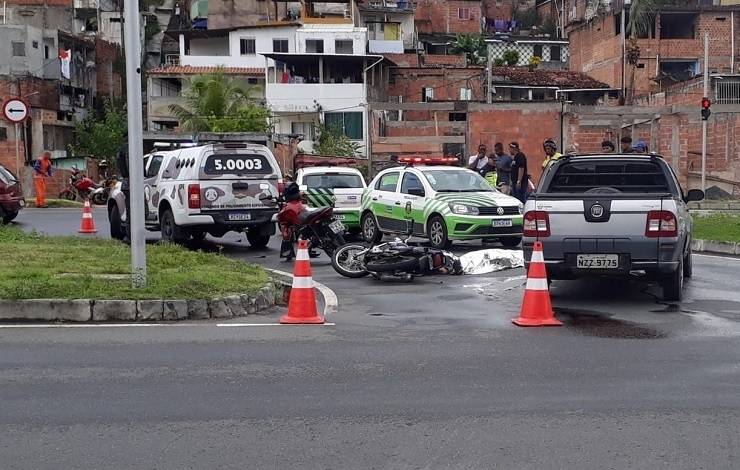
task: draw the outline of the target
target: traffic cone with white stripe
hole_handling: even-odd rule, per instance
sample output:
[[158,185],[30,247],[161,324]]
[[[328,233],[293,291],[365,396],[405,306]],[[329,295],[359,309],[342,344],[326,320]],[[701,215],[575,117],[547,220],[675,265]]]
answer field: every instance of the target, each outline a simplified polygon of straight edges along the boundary
[[554,317],[549,292],[546,271],[544,260],[542,242],[535,242],[529,267],[526,287],[522,306],[519,317],[511,321],[518,326],[559,326],[563,324]]
[[85,199],[83,211],[79,233],[88,234],[97,233],[97,229],[95,227],[92,211],[89,199]]
[[325,320],[318,312],[316,302],[315,290],[310,263],[310,259],[308,251],[308,242],[305,240],[299,240],[298,250],[296,256],[296,260],[294,268],[293,279],[290,295],[287,314],[280,318],[280,324],[323,324]]

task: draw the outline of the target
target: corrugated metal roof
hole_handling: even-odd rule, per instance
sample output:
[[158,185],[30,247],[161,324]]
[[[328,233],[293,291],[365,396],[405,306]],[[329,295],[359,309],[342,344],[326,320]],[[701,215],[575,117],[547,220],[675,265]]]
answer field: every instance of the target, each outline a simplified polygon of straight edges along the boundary
[[228,67],[206,66],[194,66],[171,65],[159,67],[149,70],[148,74],[175,75],[187,75],[213,73],[221,70],[224,74],[231,75],[258,76],[259,77],[264,76],[265,71],[264,68],[248,67]]

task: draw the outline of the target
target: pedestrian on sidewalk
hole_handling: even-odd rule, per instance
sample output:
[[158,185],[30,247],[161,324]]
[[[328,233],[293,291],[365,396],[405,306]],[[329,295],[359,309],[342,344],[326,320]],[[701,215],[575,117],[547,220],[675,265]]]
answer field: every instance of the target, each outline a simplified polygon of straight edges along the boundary
[[549,164],[554,161],[562,157],[561,153],[557,152],[557,146],[556,142],[552,139],[546,139],[543,143],[543,147],[545,154],[545,158],[542,165],[542,170],[546,169]]
[[478,153],[469,157],[468,168],[481,174],[481,170],[490,162],[486,154],[487,149],[486,145],[481,143],[478,148]]
[[514,141],[509,144],[509,147],[513,156],[513,161],[511,169],[511,181],[512,195],[522,202],[526,201],[528,193],[528,175],[527,158],[520,148],[518,142]]
[[36,195],[36,207],[41,208],[45,208],[49,206],[46,203],[46,193],[47,189],[46,178],[53,176],[53,171],[50,152],[47,151],[42,153],[41,157],[35,161],[33,166],[34,172],[34,176],[33,176]]

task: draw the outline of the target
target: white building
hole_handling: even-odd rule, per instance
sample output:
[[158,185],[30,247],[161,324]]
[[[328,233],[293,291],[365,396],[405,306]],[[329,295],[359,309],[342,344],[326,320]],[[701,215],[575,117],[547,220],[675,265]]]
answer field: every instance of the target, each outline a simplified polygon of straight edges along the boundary
[[304,140],[303,149],[310,149],[315,135],[315,125],[320,122],[337,127],[360,146],[361,153],[365,154],[368,142],[367,100],[378,99],[387,86],[389,73],[383,56],[366,54],[367,29],[348,24],[306,24],[296,31],[295,53],[263,53],[267,60],[273,59],[278,66],[267,66],[265,95],[267,104],[273,112],[275,132],[286,134],[302,134]]
[[416,50],[415,39],[414,10],[412,3],[392,0],[378,0],[364,3],[358,6],[359,14],[359,25],[368,28],[368,53],[403,53],[407,50]]

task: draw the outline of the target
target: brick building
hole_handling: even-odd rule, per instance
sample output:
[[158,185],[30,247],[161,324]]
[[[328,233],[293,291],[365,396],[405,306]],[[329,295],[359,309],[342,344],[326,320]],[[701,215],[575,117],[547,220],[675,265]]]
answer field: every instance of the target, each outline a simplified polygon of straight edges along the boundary
[[[636,96],[659,92],[674,83],[691,78],[703,72],[703,43],[704,33],[710,33],[708,68],[715,73],[732,73],[738,70],[735,60],[740,39],[740,28],[734,28],[739,6],[698,6],[700,2],[686,1],[670,3],[659,8],[649,32],[636,40],[639,47],[639,59],[634,71],[628,63],[624,72],[624,86]],[[567,13],[566,29],[569,33],[571,70],[582,71],[614,87],[622,87],[622,68],[621,1],[613,2],[611,8],[603,15],[578,7]],[[735,37],[735,51],[731,50],[733,33]]]
[[416,7],[414,20],[418,34],[480,34],[482,30],[483,15],[482,10],[482,3],[478,0],[419,0]]

